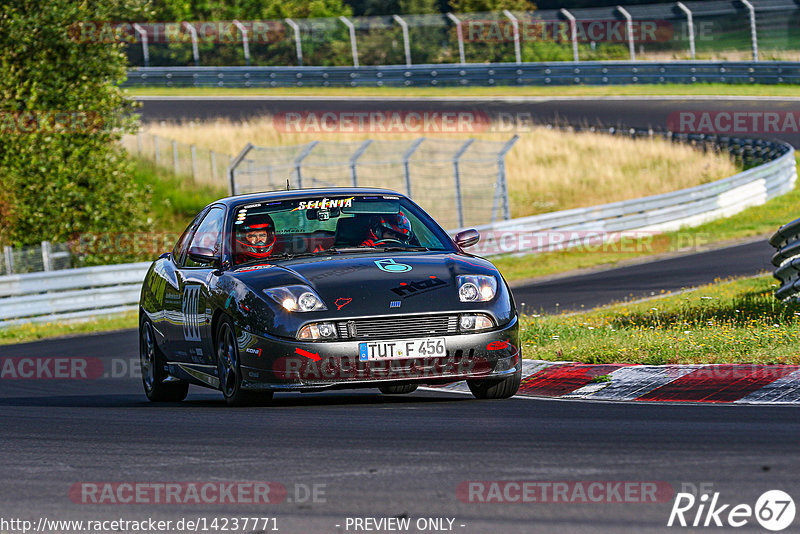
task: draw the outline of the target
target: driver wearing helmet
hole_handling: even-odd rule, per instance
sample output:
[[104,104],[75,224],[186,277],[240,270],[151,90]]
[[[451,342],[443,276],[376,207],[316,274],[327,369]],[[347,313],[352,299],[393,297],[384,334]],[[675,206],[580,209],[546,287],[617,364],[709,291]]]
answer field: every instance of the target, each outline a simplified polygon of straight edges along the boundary
[[237,263],[241,263],[256,260],[269,258],[273,254],[276,238],[274,223],[272,218],[267,214],[254,214],[247,217],[246,221],[237,228],[235,237],[236,243],[236,251]]
[[372,217],[370,222],[369,235],[367,239],[360,244],[364,247],[373,247],[388,241],[398,241],[404,244],[410,244],[412,237],[411,223],[408,219],[401,211],[394,215],[379,215]]

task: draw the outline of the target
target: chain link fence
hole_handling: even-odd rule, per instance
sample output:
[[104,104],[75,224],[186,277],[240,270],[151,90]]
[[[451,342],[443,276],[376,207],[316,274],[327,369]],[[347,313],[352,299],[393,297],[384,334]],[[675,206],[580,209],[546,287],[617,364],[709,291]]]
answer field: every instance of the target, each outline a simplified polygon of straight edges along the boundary
[[51,243],[44,240],[40,245],[16,248],[6,246],[2,248],[3,256],[0,265],[0,276],[66,269],[73,267],[73,259],[68,243]]
[[229,173],[231,193],[238,195],[254,192],[290,188],[379,187],[397,190],[408,194],[447,229],[510,219],[510,214],[504,157],[519,137],[515,136],[507,141],[453,140],[422,138],[399,141],[371,140],[352,142],[312,142],[307,144],[283,147],[259,147],[248,144],[232,163]]
[[200,146],[185,143],[146,132],[139,131],[136,135],[124,135],[121,142],[128,152],[149,160],[164,169],[172,171],[175,175],[189,177],[195,182],[211,185],[219,185],[225,183],[227,176],[227,169],[234,157]]
[[787,0],[712,0],[557,10],[449,13],[245,21],[181,21],[162,23],[126,23],[115,31],[125,40],[130,66],[335,66],[402,65],[636,59],[662,61],[670,59],[766,59],[797,60],[800,55],[800,4]]

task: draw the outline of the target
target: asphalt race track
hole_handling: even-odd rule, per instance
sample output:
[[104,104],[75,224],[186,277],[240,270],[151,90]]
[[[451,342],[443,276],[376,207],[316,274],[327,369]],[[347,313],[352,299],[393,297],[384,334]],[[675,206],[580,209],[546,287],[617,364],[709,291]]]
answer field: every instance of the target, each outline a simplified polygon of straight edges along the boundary
[[[498,131],[507,131],[511,136],[516,120],[520,128],[529,127],[531,123],[546,124],[555,122],[582,125],[668,129],[669,117],[676,112],[744,112],[748,113],[796,111],[800,99],[785,98],[727,97],[714,96],[710,97],[552,97],[438,98],[328,97],[250,96],[214,97],[152,97],[137,97],[143,105],[138,111],[144,121],[201,120],[216,118],[227,118],[232,120],[251,119],[261,115],[295,111],[340,112],[357,111],[364,112],[421,111],[436,112],[471,111],[503,118],[504,122]],[[778,138],[800,147],[800,132],[790,126],[782,133],[740,132],[731,135]]]
[[[148,404],[135,373],[137,339],[133,331],[2,347],[3,357],[87,356],[100,358],[116,377],[93,380],[2,380],[0,396],[0,475],[0,502],[17,517],[33,519],[167,519],[246,516],[276,517],[279,530],[291,533],[344,532],[346,517],[453,517],[455,533],[580,532],[665,532],[673,497],[685,485],[712,484],[722,503],[754,503],[760,494],[776,487],[796,496],[800,490],[796,467],[800,461],[800,419],[793,407],[625,404],[516,398],[504,401],[476,401],[467,396],[426,390],[404,397],[383,397],[375,390],[304,395],[281,394],[271,407],[227,409],[218,393],[193,387],[184,404]],[[288,490],[287,502],[260,505],[134,504],[83,504],[69,489],[82,482],[173,482],[266,481],[282,483]],[[472,503],[459,500],[456,489],[464,481],[593,481],[655,482],[669,490],[657,503]],[[316,483],[324,492],[316,503],[294,502]]]

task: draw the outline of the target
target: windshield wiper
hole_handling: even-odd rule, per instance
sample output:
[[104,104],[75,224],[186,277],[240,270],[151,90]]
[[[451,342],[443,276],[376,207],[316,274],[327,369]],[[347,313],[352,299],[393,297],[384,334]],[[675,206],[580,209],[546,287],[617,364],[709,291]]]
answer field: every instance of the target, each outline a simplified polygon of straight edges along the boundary
[[420,246],[410,246],[406,247],[402,246],[386,246],[384,247],[376,247],[375,250],[386,251],[429,251],[430,249],[426,247]]

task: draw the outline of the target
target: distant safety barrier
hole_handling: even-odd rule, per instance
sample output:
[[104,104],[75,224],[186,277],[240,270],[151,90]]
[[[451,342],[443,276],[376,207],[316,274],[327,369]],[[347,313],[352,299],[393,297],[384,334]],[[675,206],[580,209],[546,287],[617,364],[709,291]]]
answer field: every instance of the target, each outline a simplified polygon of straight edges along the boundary
[[796,219],[780,228],[770,239],[770,244],[777,249],[771,260],[776,269],[773,276],[781,282],[781,287],[775,291],[775,297],[781,300],[785,300],[797,296],[800,291],[800,219]]

